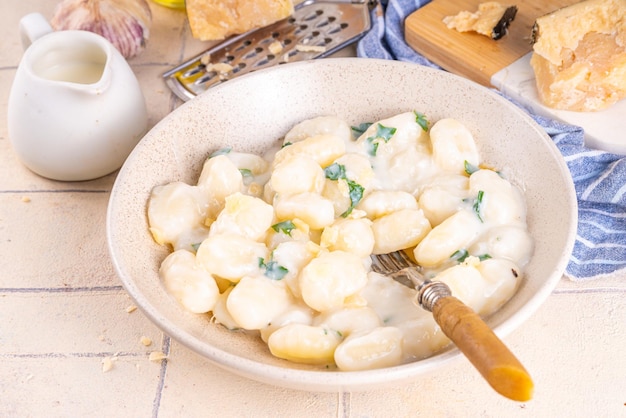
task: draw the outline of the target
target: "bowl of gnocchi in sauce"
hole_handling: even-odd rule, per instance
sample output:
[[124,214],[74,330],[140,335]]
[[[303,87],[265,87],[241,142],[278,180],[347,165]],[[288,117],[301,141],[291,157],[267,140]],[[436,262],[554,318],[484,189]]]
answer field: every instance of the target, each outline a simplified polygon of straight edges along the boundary
[[414,304],[416,290],[372,270],[372,256],[402,250],[416,262],[425,279],[446,282],[453,295],[476,311],[503,338],[532,314],[547,297],[563,273],[573,246],[576,227],[576,201],[572,182],[563,159],[545,132],[525,113],[494,92],[452,74],[412,64],[390,61],[342,58],[290,64],[242,76],[207,91],[167,116],[143,138],[121,169],[111,195],[106,225],[110,253],[122,284],[144,313],[169,336],[229,371],[270,384],[313,391],[365,390],[418,381],[460,355],[427,311]]

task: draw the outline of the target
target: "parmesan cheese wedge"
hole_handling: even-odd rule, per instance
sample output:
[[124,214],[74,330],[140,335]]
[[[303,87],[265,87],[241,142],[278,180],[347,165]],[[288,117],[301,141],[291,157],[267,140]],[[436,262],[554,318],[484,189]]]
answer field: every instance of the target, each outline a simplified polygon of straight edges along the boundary
[[478,5],[478,10],[474,12],[466,11],[460,11],[457,15],[444,17],[443,22],[449,29],[454,29],[460,32],[475,32],[489,37],[495,40],[501,39],[508,32],[508,27],[515,17],[517,10],[517,6],[505,6],[497,2],[485,2]]
[[607,108],[626,96],[626,0],[587,0],[538,18],[533,28],[533,54],[530,62],[536,77],[538,95],[543,104],[554,109],[589,112],[602,110]]
[[266,26],[290,16],[294,11],[294,4],[292,0],[186,0],[186,9],[191,30],[194,38],[202,40],[222,40],[232,35],[244,33],[251,30]]

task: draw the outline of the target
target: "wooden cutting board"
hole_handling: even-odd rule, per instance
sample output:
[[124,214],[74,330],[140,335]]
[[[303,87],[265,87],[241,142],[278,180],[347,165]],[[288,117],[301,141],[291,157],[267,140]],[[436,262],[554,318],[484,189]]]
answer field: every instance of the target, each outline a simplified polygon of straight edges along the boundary
[[581,0],[522,0],[506,2],[502,1],[503,5],[516,5],[518,9],[517,15],[509,27],[509,33],[498,41],[472,32],[461,33],[447,28],[443,21],[444,16],[455,15],[462,11],[475,12],[482,0],[434,0],[410,15],[405,21],[405,37],[408,44],[420,54],[447,70],[475,81],[489,87],[492,76],[532,50],[530,36],[535,19],[554,10],[576,3]]

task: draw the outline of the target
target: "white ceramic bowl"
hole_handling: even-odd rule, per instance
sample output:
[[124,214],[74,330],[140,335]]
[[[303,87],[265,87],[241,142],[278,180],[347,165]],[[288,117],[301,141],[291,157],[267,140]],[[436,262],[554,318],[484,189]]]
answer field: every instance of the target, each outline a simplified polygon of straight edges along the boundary
[[213,88],[185,104],[165,118],[144,137],[122,167],[111,194],[107,220],[109,249],[117,272],[126,290],[146,315],[168,335],[225,369],[256,380],[285,387],[316,391],[365,390],[415,381],[461,354],[453,347],[428,359],[392,368],[353,372],[327,371],[274,358],[260,339],[210,323],[208,316],[188,313],[167,294],[158,277],[158,267],[169,251],[154,242],[148,230],[146,206],[150,191],[154,186],[174,181],[196,182],[205,157],[212,151],[227,146],[243,151],[261,152],[283,135],[297,122],[320,115],[337,115],[352,124],[380,119],[405,111],[418,110],[434,121],[444,117],[453,117],[463,122],[473,132],[484,161],[493,166],[507,169],[513,180],[524,188],[528,204],[528,225],[535,242],[535,254],[527,268],[526,277],[515,296],[486,322],[502,337],[525,321],[550,294],[565,269],[574,242],[577,213],[574,189],[568,170],[558,150],[538,125],[522,111],[492,91],[451,74],[408,63],[354,58],[336,58],[284,65],[243,76]]

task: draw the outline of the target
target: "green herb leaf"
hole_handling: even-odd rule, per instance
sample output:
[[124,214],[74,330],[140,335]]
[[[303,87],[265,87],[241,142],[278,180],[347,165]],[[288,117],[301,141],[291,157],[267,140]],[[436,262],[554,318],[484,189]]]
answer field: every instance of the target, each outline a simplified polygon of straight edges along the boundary
[[358,138],[360,136],[373,124],[369,122],[365,122],[367,123],[362,123],[357,126],[351,126],[351,129],[354,137]]
[[456,251],[450,256],[450,259],[454,261],[459,261],[457,262],[462,263],[469,255],[468,251],[465,249],[461,249]]
[[397,130],[396,128],[391,127],[387,127],[379,123],[378,122],[376,132],[374,136],[368,137],[366,141],[367,145],[367,151],[371,156],[376,156],[377,150],[381,139],[386,143],[390,140]]
[[481,222],[485,222],[484,221],[482,217],[482,208],[484,193],[484,191],[480,190],[479,189],[476,200],[474,202],[473,209],[476,214]]
[[364,187],[357,183],[347,178],[345,166],[337,163],[333,163],[324,170],[326,178],[337,181],[340,180],[345,180],[349,189],[350,207],[345,212],[340,215],[343,217],[347,217],[358,204],[363,197],[364,191]]
[[201,244],[202,243],[193,243],[195,244],[191,244],[191,246],[194,250],[195,251],[197,252]]
[[416,122],[425,132],[428,131],[429,123],[425,115],[419,112],[415,111],[414,112],[414,113],[416,117]]
[[232,150],[233,149],[229,147],[225,147],[216,151],[209,155],[208,159],[221,155],[225,155],[231,152]]
[[367,138],[366,143],[367,148],[366,150],[368,154],[372,156],[376,156],[379,143],[378,142],[374,142],[375,138],[374,137],[371,137]]
[[479,167],[472,164],[465,160],[464,163],[464,169],[466,173],[466,174],[471,175],[475,172],[479,170]]
[[281,232],[287,235],[291,236],[291,234],[292,230],[296,229],[296,228],[295,224],[290,220],[280,222],[271,226],[273,230],[277,232]]
[[273,280],[279,280],[283,279],[286,274],[288,273],[288,269],[278,264],[278,262],[271,260],[266,263],[263,258],[259,257],[258,259],[260,268],[265,270],[264,273],[265,276]]
[[252,177],[253,175],[251,170],[249,169],[239,169],[239,170],[243,177]]
[[363,197],[364,187],[357,183],[351,180],[346,180],[349,188],[350,206],[345,212],[341,214],[341,217],[345,218],[350,215],[354,208],[356,207]]
[[281,146],[281,149],[286,147],[293,144],[291,143],[293,142],[288,142],[290,141],[286,142]]
[[273,280],[279,280],[283,279],[286,274],[288,273],[288,269],[280,265],[275,261],[271,261],[266,264],[265,276]]
[[324,169],[325,175],[325,177],[331,180],[346,179],[345,166],[337,163],[334,163]]
[[484,261],[488,259],[489,259],[493,258],[488,254],[481,254],[483,255],[479,255],[478,257],[480,261]]
[[386,127],[379,123],[377,127],[376,137],[383,139],[386,143],[390,140],[397,130],[396,128],[392,127]]

